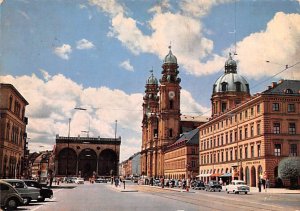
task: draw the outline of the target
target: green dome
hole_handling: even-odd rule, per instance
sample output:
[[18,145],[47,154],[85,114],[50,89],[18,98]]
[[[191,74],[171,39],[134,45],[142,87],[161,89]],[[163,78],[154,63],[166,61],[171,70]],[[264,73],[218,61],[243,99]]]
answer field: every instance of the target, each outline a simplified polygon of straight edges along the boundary
[[173,55],[171,50],[171,46],[169,46],[170,51],[169,49],[169,54],[165,56],[164,63],[165,64],[177,64],[177,58]]

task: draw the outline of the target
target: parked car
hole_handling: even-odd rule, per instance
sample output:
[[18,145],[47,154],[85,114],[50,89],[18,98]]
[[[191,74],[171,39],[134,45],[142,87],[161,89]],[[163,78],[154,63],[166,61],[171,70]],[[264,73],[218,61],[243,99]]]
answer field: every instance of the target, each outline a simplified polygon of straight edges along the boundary
[[0,204],[2,209],[13,210],[15,210],[18,206],[23,205],[24,201],[23,199],[14,187],[8,183],[4,181],[0,180],[0,193],[1,191],[0,198]]
[[244,192],[246,195],[249,191],[250,193],[250,188],[244,181],[240,180],[232,180],[232,182],[226,186],[226,191],[229,195],[230,192],[236,193],[234,194],[239,194],[240,192]]
[[222,186],[220,185],[218,181],[212,180],[211,181],[210,180],[206,186],[205,184],[205,190],[208,191],[215,191],[213,192],[217,191],[220,192],[222,190]]
[[198,190],[204,190],[205,188],[204,182],[202,181],[196,181],[194,184],[193,189]]
[[107,180],[104,178],[97,178],[95,181],[95,183],[107,183]]
[[40,196],[41,196],[38,200],[39,202],[44,201],[46,198],[50,198],[50,200],[53,196],[53,191],[50,189],[46,187],[45,187],[41,184],[36,181],[32,180],[23,180],[28,187],[34,187],[40,189]]
[[84,179],[82,178],[77,178],[73,181],[77,184],[84,184]]
[[24,204],[27,205],[32,201],[30,200],[39,200],[37,199],[41,198],[40,193],[40,189],[32,187],[28,187],[23,180],[15,179],[4,179],[2,180],[12,185],[17,191],[24,200]]

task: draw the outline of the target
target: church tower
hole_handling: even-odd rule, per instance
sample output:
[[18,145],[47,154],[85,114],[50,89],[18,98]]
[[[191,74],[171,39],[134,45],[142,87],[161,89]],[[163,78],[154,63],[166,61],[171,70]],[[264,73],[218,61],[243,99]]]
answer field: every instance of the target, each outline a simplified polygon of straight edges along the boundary
[[245,78],[237,73],[237,65],[236,61],[232,59],[231,53],[229,53],[229,57],[225,64],[225,71],[223,75],[217,79],[213,86],[213,91],[211,100],[212,106],[212,117],[217,116],[226,111],[231,109],[242,102],[243,102],[251,98],[250,93],[249,85]]
[[158,174],[162,176],[164,171],[163,162],[163,147],[172,143],[176,141],[180,134],[180,88],[181,90],[180,84],[181,80],[178,76],[179,71],[178,70],[177,58],[173,55],[171,50],[171,46],[169,46],[169,52],[166,56],[163,63],[162,68],[162,77],[160,80],[160,85],[159,92],[160,90],[159,103],[159,130],[158,132],[159,136],[159,140],[158,147],[159,145],[158,156]]
[[142,132],[142,141],[141,164],[141,171],[144,175],[151,176],[156,175],[156,170],[155,166],[156,160],[156,151],[158,136],[158,117],[159,101],[158,92],[159,90],[158,85],[158,81],[153,74],[153,70],[151,70],[151,76],[147,79],[145,88],[145,94],[143,98],[144,102],[143,103],[143,109]]

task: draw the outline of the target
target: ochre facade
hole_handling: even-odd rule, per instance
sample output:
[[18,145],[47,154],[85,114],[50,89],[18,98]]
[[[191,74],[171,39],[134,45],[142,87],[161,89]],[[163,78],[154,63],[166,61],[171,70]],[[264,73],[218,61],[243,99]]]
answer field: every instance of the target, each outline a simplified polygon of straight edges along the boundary
[[19,178],[25,170],[25,160],[24,151],[26,152],[27,148],[26,139],[26,130],[27,120],[28,120],[25,116],[25,107],[29,104],[25,99],[18,91],[13,85],[0,83],[0,149],[0,178]]

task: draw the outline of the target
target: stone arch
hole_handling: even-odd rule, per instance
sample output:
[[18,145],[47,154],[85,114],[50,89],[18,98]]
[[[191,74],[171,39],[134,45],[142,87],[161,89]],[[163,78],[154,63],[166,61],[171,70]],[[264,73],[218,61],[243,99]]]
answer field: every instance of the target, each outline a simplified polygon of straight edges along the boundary
[[58,172],[57,170],[58,175],[64,175],[68,176],[71,175],[76,175],[77,156],[75,151],[73,149],[69,148],[65,148],[61,150],[58,155]]
[[245,181],[248,186],[250,183],[250,174],[248,166],[246,166],[245,173]]
[[251,187],[255,187],[256,185],[256,170],[254,166],[252,166],[251,169]]
[[114,150],[108,149],[106,149],[100,152],[102,153],[99,154],[98,165],[98,174],[102,176],[117,175],[117,167],[118,163],[117,159],[117,155]]
[[80,176],[86,179],[93,176],[93,173],[96,173],[97,169],[97,156],[96,152],[92,149],[88,148],[85,148],[79,153],[78,158],[78,172]]

